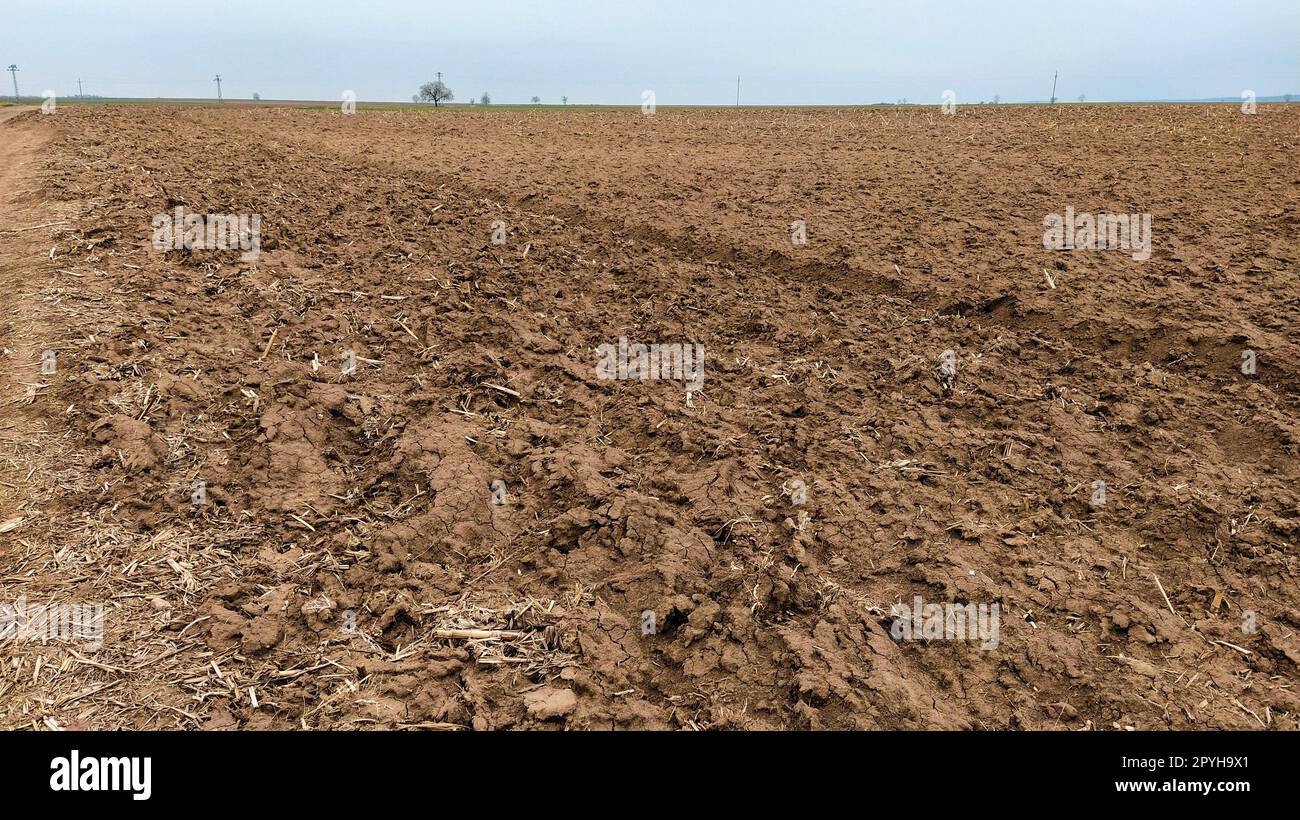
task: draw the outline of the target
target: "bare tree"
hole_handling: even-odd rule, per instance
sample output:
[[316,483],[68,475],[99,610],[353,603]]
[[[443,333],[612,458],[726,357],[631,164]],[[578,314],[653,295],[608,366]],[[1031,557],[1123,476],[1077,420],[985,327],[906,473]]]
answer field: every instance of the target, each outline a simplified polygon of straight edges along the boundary
[[484,91],[480,98],[480,104],[487,105],[491,104],[491,99],[489,93]]
[[538,104],[541,102],[541,98],[538,96],[533,96],[530,101],[534,104]]
[[424,83],[420,88],[417,96],[419,101],[426,102],[433,102],[436,108],[442,102],[454,101],[454,96],[453,91],[440,80]]

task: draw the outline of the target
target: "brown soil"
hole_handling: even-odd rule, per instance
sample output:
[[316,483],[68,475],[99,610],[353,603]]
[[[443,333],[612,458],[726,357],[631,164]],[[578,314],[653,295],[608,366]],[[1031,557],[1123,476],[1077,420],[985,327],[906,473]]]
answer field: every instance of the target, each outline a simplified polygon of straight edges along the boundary
[[[0,531],[0,600],[105,602],[104,647],[8,642],[0,675],[0,725],[102,728],[1297,728],[1300,348],[1298,106],[1262,106],[1253,118],[1230,106],[967,107],[949,119],[932,109],[397,112],[63,106],[54,116],[8,111],[0,125],[0,282],[6,293]],[[599,381],[596,348],[624,337],[643,343],[699,342],[707,348],[705,387],[688,404],[680,381]],[[1044,250],[1042,218],[1069,205],[1080,211],[1153,214],[1153,254]],[[238,251],[154,251],[150,219],[180,205],[194,213],[261,214],[261,259],[241,262]],[[894,640],[892,604],[926,601],[1000,605],[1001,643]],[[950,348],[959,356],[955,388],[941,387],[937,357]],[[41,350],[58,351],[58,374],[39,376]],[[1240,373],[1241,350],[1258,352],[1258,376]],[[791,221],[807,221],[809,244],[791,246]],[[208,504],[189,503],[194,480],[207,482]],[[1095,480],[1107,483],[1106,505],[1089,504]],[[360,357],[355,375],[339,371],[346,349]],[[656,613],[657,635],[642,635],[642,611]],[[507,225],[506,245],[492,244],[493,221]]]

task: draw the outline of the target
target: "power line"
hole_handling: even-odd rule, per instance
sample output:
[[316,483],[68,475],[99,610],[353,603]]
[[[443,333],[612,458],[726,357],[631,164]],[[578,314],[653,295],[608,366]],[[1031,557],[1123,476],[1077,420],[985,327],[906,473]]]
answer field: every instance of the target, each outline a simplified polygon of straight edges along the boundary
[[215,81],[217,85],[218,101],[222,101],[222,97],[221,86],[222,79],[219,74],[217,74],[214,81]]

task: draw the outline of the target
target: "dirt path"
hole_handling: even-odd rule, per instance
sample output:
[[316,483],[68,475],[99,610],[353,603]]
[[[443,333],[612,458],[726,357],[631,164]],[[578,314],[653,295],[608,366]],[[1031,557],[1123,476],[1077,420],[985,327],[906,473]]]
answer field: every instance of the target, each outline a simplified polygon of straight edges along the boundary
[[[0,325],[0,345],[5,367],[0,368],[0,402],[5,408],[0,420],[0,531],[10,532],[22,526],[23,510],[31,496],[32,457],[46,433],[43,420],[30,412],[31,398],[39,383],[41,355],[49,335],[40,315],[41,267],[36,255],[50,229],[31,227],[57,221],[52,206],[37,200],[34,180],[41,148],[51,140],[49,129],[42,128],[31,114],[33,107],[18,107],[0,111],[0,287],[4,294],[5,308]],[[7,549],[6,541],[0,541],[0,549]]]
[[[56,532],[64,518],[55,510],[72,449],[68,444],[67,426],[41,398],[52,385],[54,376],[42,372],[42,353],[51,349],[57,356],[68,336],[70,324],[60,310],[59,236],[67,234],[75,205],[50,201],[42,194],[45,152],[55,139],[55,127],[32,106],[0,110],[0,287],[4,308],[0,316],[0,604],[68,602],[79,569],[60,548]],[[45,711],[56,699],[43,697],[52,678],[68,667],[45,643],[5,638],[4,642],[5,670],[0,676],[0,725],[9,728],[65,728],[68,721],[58,722]]]

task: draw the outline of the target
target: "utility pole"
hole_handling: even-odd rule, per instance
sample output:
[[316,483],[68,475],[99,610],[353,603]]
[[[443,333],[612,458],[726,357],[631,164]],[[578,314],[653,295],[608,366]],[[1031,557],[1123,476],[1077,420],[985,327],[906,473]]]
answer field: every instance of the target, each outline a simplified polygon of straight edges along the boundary
[[741,78],[738,74],[737,80],[736,103],[737,108],[740,103],[740,92]]
[[218,98],[219,102],[222,101],[221,84],[221,78],[219,74],[217,74],[214,81],[216,82],[217,86]]
[[11,74],[13,79],[14,95],[15,102],[19,97],[19,93],[16,78],[16,72],[19,70],[16,64],[12,64],[6,68]]
[[1056,96],[1055,91],[1057,83],[1057,78],[1059,74],[1059,69],[1054,74],[1052,90],[1050,101],[1053,105],[1056,101]]
[[436,72],[436,77],[438,82],[441,83],[442,72],[438,71],[440,72]]
[[78,98],[84,98],[84,92],[82,86],[82,81],[79,77],[77,81],[78,83],[79,91]]

